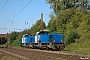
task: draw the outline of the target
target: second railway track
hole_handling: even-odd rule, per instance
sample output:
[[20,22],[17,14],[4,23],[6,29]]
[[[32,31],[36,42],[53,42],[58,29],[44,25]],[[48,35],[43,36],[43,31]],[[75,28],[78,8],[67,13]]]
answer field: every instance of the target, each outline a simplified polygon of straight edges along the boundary
[[[5,56],[5,58],[8,54],[9,55],[11,59],[12,56],[12,59],[11,60],[15,59],[16,60],[29,60],[24,56],[23,56],[10,52],[4,50],[0,50],[1,53],[0,58],[3,58],[0,60],[6,60],[2,57]],[[7,58],[9,58],[8,56]]]
[[[86,55],[76,54],[71,53],[67,52],[69,53],[65,52],[67,53],[60,51],[62,52],[56,51],[50,51],[42,50],[34,49],[30,49],[16,48],[1,48],[0,51],[1,52],[9,55],[13,57],[18,58],[16,59],[15,60],[83,60],[81,59],[86,60],[90,60],[90,56]],[[14,60],[14,59],[11,59],[13,60]],[[8,60],[8,59],[7,58],[7,60]]]

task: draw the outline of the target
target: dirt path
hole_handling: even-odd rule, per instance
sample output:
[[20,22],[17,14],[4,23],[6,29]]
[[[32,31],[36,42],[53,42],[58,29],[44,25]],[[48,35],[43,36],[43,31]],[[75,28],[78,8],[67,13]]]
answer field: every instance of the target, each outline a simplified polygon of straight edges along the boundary
[[[78,55],[78,54],[65,53],[66,52],[46,51],[46,50],[37,50],[37,49],[16,49],[16,48],[0,48],[0,51],[4,51],[4,53],[6,53],[6,55],[5,56],[8,56],[9,58],[10,56],[8,56],[7,51],[9,53],[9,55],[11,54],[11,55],[21,58],[21,59],[19,59],[19,60],[90,60],[90,56],[86,56],[86,55]],[[11,57],[12,59],[10,59],[10,60],[14,60],[14,58]],[[15,60],[18,60],[18,59],[15,59]],[[0,57],[3,58],[3,57]],[[9,59],[6,59],[9,60]],[[5,59],[4,59],[5,60]]]

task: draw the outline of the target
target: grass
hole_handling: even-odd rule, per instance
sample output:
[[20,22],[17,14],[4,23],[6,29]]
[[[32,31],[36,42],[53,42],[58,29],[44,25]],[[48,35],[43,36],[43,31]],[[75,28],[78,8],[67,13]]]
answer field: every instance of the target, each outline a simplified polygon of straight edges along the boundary
[[71,45],[66,46],[64,50],[69,51],[75,52],[86,53],[90,55],[90,32],[85,33],[81,34],[82,36],[78,39],[74,42],[76,43],[69,44]]
[[20,47],[20,41],[18,40],[16,40],[9,46]]
[[58,60],[65,60],[67,59],[57,58],[55,59]]
[[47,56],[50,58],[55,58],[57,60],[65,60],[67,59],[57,58],[56,58],[52,56]]
[[90,54],[90,40],[86,40],[82,42],[76,42],[72,44],[71,44],[64,49],[65,50],[66,50],[74,52],[78,52]]

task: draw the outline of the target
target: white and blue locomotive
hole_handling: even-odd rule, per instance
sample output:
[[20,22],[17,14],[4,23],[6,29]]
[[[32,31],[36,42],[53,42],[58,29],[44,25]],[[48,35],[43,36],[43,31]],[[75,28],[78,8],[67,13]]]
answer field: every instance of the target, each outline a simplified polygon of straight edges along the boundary
[[64,44],[62,34],[56,34],[58,33],[52,34],[48,34],[48,32],[44,31],[39,31],[41,32],[37,32],[35,36],[29,35],[27,34],[23,35],[22,39],[21,40],[21,47],[34,48],[41,48],[49,50],[49,49],[56,50],[62,50],[64,48]]

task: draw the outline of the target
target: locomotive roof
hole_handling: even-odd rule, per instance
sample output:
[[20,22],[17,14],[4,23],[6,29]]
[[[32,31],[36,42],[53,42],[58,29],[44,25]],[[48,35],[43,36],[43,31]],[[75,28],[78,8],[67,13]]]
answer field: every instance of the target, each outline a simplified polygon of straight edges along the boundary
[[40,30],[38,34],[48,34],[48,31],[44,30]]

